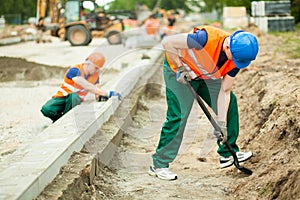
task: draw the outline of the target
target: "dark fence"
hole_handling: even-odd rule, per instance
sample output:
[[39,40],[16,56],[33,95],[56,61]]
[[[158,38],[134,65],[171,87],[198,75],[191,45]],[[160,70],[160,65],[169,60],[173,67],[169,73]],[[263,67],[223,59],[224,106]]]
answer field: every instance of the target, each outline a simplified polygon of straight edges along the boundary
[[22,18],[21,14],[6,14],[4,15],[5,21],[5,23],[8,24],[13,24],[18,25],[22,24]]

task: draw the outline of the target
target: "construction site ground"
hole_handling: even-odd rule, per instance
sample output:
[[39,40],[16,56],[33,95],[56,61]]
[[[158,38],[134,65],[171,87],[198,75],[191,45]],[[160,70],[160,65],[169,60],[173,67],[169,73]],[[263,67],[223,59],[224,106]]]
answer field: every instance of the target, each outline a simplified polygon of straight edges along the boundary
[[[164,85],[162,77],[162,68],[156,72],[147,88],[139,93],[139,89],[124,101],[134,102],[130,98],[138,99],[137,110],[132,115],[132,124],[125,128],[121,145],[117,147],[117,152],[110,163],[106,163],[97,176],[91,182],[87,174],[89,168],[82,167],[89,161],[91,153],[97,150],[97,137],[98,133],[105,133],[119,127],[113,116],[84,147],[81,152],[74,152],[67,165],[62,168],[61,172],[37,199],[216,199],[300,199],[300,78],[299,31],[285,34],[266,34],[253,27],[248,27],[247,30],[257,35],[261,47],[257,58],[248,68],[241,71],[237,76],[233,90],[237,97],[239,105],[240,121],[240,134],[238,143],[242,151],[252,150],[254,155],[252,159],[242,164],[254,171],[252,175],[248,176],[240,172],[233,166],[226,169],[219,169],[215,142],[211,135],[212,130],[207,120],[199,107],[195,104],[189,119],[180,153],[176,159],[171,165],[171,169],[178,174],[178,180],[172,181],[164,181],[148,175],[147,171],[158,140],[161,126],[165,119],[166,107]],[[1,159],[12,154],[16,148],[24,142],[30,142],[30,138],[48,126],[51,122],[43,118],[39,112],[41,106],[52,94],[60,83],[65,68],[52,66],[30,62],[23,58],[11,58],[1,56],[0,60],[1,100],[1,135],[0,139]],[[32,49],[27,47],[26,52],[34,51],[34,44]],[[48,46],[43,43],[46,53]],[[113,69],[109,74],[114,75]],[[117,110],[115,116],[119,115]]]

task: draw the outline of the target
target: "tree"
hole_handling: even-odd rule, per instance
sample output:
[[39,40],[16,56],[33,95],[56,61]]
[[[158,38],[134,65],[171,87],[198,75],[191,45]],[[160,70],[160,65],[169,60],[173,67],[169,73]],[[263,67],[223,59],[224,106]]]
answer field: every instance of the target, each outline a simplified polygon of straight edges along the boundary
[[[201,11],[208,11],[217,10],[220,15],[224,6],[245,6],[249,14],[251,11],[251,2],[255,0],[115,0],[110,3],[110,10],[118,10],[123,9],[132,11],[134,14],[135,5],[139,3],[140,4],[144,4],[148,6],[151,11],[158,2],[158,7],[168,10],[177,10],[181,9],[188,13],[191,12],[193,7],[200,7],[200,2],[204,2],[205,6],[201,7]],[[36,16],[36,8],[37,0],[0,0],[0,15],[21,15],[22,22],[26,20],[30,17]],[[300,22],[300,0],[291,0],[291,13],[294,17],[296,23]],[[66,2],[68,0],[61,0],[62,2]],[[275,1],[277,0],[270,0]]]
[[194,0],[187,1],[185,0],[175,0],[177,1],[171,0],[162,0],[161,3],[160,7],[167,10],[176,10],[180,9],[186,11],[184,12],[189,13],[193,11],[193,7],[200,7],[200,1]]
[[5,15],[9,16],[10,15],[20,15],[21,17],[21,22],[22,22],[30,17],[32,17],[36,15],[36,3],[38,3],[34,0],[1,0],[0,12],[0,16],[2,15],[6,16]]
[[295,19],[295,23],[300,23],[300,0],[291,0],[291,13],[294,17]]
[[114,0],[110,5],[110,10],[114,10],[123,9],[130,10],[134,13],[135,5],[138,4],[145,4],[150,10],[154,10],[153,9],[158,2],[158,7],[167,10],[177,10],[181,9],[188,13],[192,11],[191,6],[200,6],[198,0],[189,0],[191,1],[183,0],[175,0],[177,1],[171,0]]

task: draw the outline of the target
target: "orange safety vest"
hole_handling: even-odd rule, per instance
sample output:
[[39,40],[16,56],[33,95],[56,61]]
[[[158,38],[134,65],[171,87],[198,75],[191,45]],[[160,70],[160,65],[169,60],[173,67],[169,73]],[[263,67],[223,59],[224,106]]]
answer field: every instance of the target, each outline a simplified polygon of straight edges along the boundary
[[[189,49],[178,50],[178,54],[184,66],[187,70],[192,79],[198,78],[205,79],[212,79],[214,80],[219,79],[225,75],[230,71],[236,67],[232,60],[227,60],[222,67],[218,69],[216,65],[218,61],[223,44],[225,38],[231,35],[230,34],[214,27],[206,26],[200,26],[195,28],[194,28],[193,32],[196,32],[198,30],[205,30],[208,36],[206,45],[200,50],[196,50],[195,48]],[[173,71],[177,71],[176,67],[166,53],[166,58],[168,63]]]
[[172,33],[172,29],[173,31],[174,26],[166,26],[163,28],[163,32],[167,35],[171,35]]
[[146,33],[149,35],[155,35],[157,32],[159,28],[160,24],[160,23],[159,19],[156,19],[150,18],[146,20],[145,23]]
[[[53,97],[56,98],[61,98],[66,96],[70,94],[71,93],[75,92],[78,94],[82,101],[84,101],[84,97],[86,96],[88,92],[79,85],[74,82],[73,80],[66,77],[67,71],[66,74],[64,76],[64,81],[61,85],[59,90],[57,92]],[[96,84],[99,77],[99,73],[97,71],[96,73],[90,76],[86,79],[87,81],[93,84]],[[80,74],[84,79],[84,75],[83,64],[78,64],[72,67],[73,68],[77,68],[80,70]]]

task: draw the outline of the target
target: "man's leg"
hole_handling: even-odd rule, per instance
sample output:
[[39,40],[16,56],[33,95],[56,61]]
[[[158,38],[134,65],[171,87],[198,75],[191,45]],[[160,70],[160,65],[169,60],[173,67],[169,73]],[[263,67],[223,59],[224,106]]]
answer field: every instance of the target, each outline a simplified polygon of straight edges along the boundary
[[165,59],[164,64],[164,78],[166,86],[166,96],[168,108],[166,116],[166,120],[163,125],[161,132],[159,143],[156,149],[156,154],[152,155],[153,161],[154,166],[158,168],[169,168],[169,163],[173,162],[176,157],[182,141],[183,134],[186,124],[194,99],[191,93],[188,89],[186,85],[179,83],[176,79],[175,74],[170,68]]
[[69,111],[76,106],[81,104],[81,100],[78,94],[76,93],[72,93],[68,95],[65,99],[65,107],[63,111],[63,114],[65,114]]
[[63,98],[53,98],[49,100],[42,106],[41,111],[43,114],[45,116],[49,118],[54,122],[58,119],[63,115],[63,111],[65,107],[65,99]]
[[[230,101],[228,109],[227,118],[227,126],[228,142],[232,147],[235,152],[236,152],[240,151],[236,143],[239,131],[239,123],[238,108],[236,96],[231,91],[230,96]],[[215,113],[217,113],[217,101],[220,88],[221,84],[221,80],[215,80],[217,81],[209,80],[205,81],[201,80],[199,81],[194,83],[194,87],[203,100],[212,108]],[[227,145],[222,145],[218,142],[219,147],[217,152],[223,157],[227,157],[231,155],[229,151],[226,146]]]

